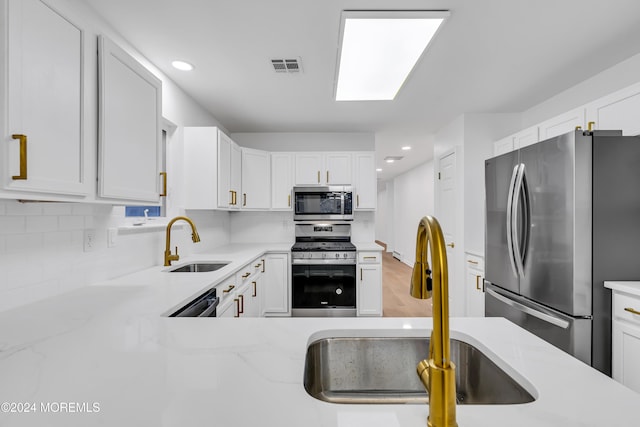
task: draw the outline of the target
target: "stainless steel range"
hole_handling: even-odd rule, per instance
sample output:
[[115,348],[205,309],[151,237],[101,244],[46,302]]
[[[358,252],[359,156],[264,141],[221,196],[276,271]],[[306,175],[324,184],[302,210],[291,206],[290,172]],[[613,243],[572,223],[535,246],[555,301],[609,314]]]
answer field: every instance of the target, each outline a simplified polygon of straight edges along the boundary
[[352,316],[356,316],[356,248],[350,241],[351,225],[342,223],[333,224],[329,223],[305,223],[295,225],[296,242],[292,248],[292,316],[305,317]]

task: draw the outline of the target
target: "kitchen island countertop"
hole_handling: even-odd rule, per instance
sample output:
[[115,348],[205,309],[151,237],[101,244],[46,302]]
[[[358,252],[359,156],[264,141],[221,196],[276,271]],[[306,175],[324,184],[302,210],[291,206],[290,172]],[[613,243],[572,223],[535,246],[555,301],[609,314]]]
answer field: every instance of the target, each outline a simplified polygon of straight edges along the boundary
[[[427,405],[353,405],[331,404],[314,399],[305,392],[302,382],[306,347],[311,337],[318,334],[381,335],[411,334],[426,336],[433,323],[430,318],[168,318],[161,315],[203,285],[191,275],[169,274],[157,267],[16,309],[0,313],[0,402],[9,402],[0,413],[0,426],[180,426],[184,425],[354,427],[360,426],[411,427],[426,426]],[[532,403],[517,405],[469,405],[456,407],[459,426],[627,426],[636,424],[640,395],[630,390],[504,319],[460,318],[451,320],[452,337],[474,344],[525,385],[537,399]],[[225,255],[240,262],[265,250],[238,246],[235,252],[227,247]]]

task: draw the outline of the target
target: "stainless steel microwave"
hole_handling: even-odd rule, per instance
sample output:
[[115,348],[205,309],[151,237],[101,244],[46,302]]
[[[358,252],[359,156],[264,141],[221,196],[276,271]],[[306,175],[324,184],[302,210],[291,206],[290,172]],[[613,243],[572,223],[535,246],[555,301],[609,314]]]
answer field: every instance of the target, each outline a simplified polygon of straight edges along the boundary
[[349,186],[297,186],[293,188],[294,208],[294,220],[353,220],[353,189]]

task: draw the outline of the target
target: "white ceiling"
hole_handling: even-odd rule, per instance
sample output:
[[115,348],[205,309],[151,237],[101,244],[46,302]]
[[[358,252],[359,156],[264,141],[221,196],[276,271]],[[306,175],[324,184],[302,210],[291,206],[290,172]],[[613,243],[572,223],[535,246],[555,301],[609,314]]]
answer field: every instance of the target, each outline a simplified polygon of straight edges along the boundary
[[[85,0],[137,49],[209,111],[231,132],[375,132],[379,166],[385,169],[378,178],[388,179],[432,157],[432,134],[462,113],[521,112],[640,51],[640,1],[633,0],[345,0]],[[394,9],[449,10],[451,15],[394,101],[362,102],[337,102],[333,99],[340,12],[346,9]],[[271,67],[270,59],[301,57],[303,74],[276,74]],[[188,73],[178,71],[169,66],[173,59],[183,59],[195,65],[196,69]],[[403,160],[392,165],[383,164],[382,158],[388,155],[406,155]],[[412,145],[410,155],[400,150],[402,145]]]

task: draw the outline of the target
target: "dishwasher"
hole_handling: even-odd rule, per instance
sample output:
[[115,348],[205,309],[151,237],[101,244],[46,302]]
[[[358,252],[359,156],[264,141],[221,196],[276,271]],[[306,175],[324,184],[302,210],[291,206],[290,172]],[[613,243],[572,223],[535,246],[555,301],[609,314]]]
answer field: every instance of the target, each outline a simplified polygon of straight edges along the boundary
[[172,314],[168,317],[216,317],[216,309],[219,303],[219,297],[216,296],[216,289],[214,288],[209,290],[188,304]]

